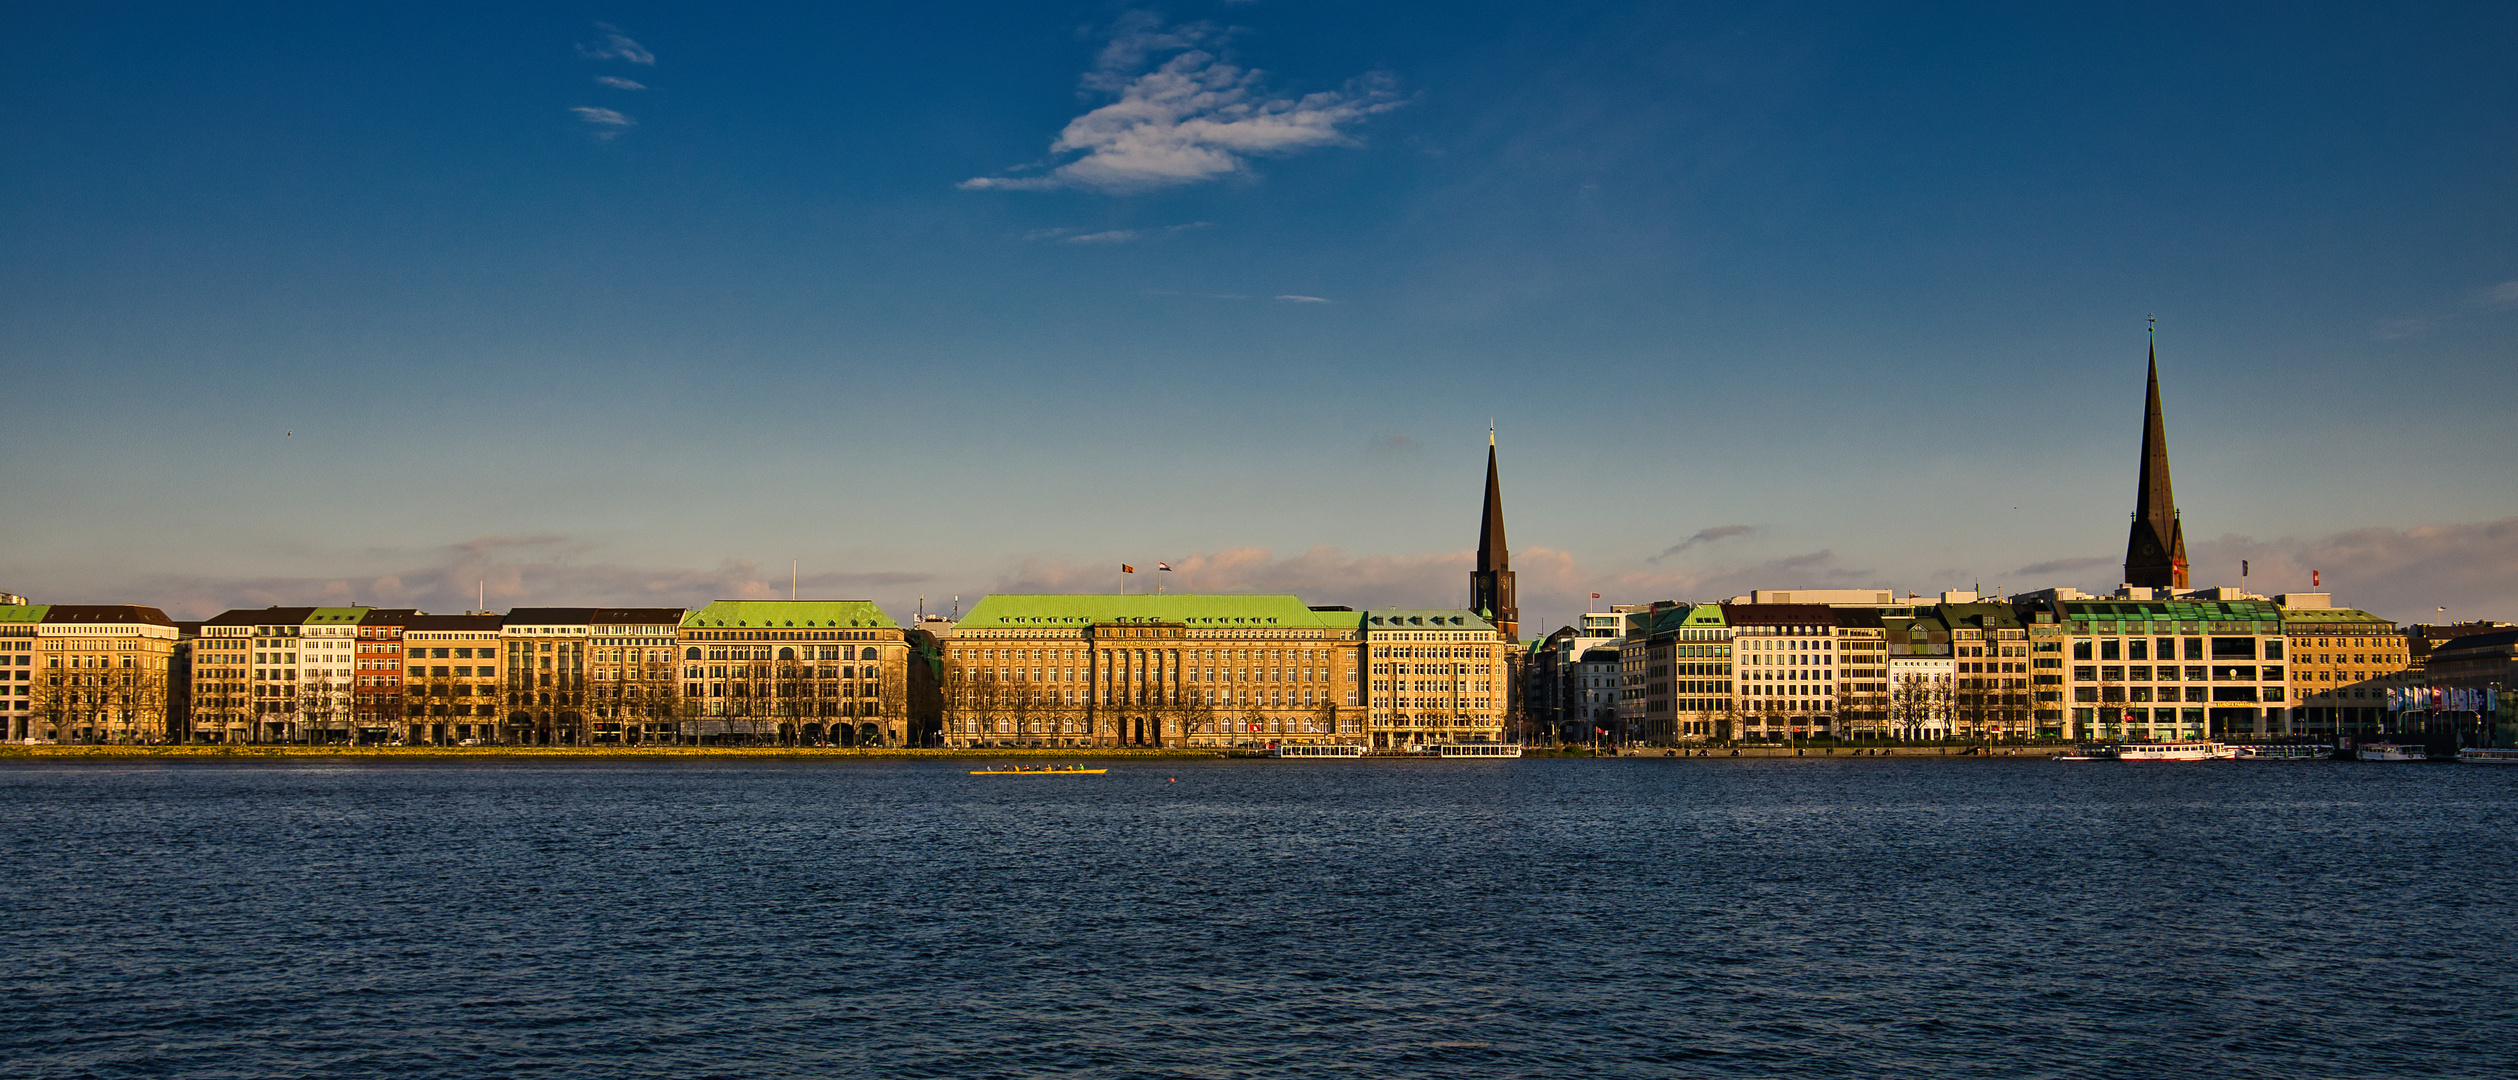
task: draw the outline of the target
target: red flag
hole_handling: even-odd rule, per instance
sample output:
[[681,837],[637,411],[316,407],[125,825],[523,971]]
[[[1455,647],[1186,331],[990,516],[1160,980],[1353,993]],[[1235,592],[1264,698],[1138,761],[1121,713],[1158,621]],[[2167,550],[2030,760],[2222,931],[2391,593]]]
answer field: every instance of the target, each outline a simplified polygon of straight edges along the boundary
[[2321,571],[2312,570],[2312,587],[2317,587],[2320,583]]
[[1133,566],[1122,563],[1122,573],[1133,574],[1135,570]]
[[1590,594],[1590,598],[1595,600],[1601,598],[1601,594],[1595,592]]
[[1158,571],[1171,571],[1174,569],[1166,562],[1162,562],[1158,561],[1157,566]]

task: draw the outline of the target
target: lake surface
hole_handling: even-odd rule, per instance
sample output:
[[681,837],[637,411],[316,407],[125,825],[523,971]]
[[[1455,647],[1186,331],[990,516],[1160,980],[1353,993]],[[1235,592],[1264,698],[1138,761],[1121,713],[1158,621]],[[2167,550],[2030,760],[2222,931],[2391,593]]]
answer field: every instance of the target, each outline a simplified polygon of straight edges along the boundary
[[1642,759],[1493,762],[1119,761],[1107,776],[970,777],[968,763],[879,761],[0,763],[0,896],[10,923],[0,985],[0,1059],[8,1076],[986,1077],[2153,1076],[2481,1076],[2518,1074],[2518,768],[2330,763],[2090,764],[2008,761]]

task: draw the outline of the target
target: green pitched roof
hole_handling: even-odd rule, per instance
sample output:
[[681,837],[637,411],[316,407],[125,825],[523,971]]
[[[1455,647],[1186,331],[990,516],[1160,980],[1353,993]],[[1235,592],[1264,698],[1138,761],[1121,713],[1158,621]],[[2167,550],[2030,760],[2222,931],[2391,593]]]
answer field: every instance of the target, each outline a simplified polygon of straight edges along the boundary
[[41,623],[50,606],[45,604],[15,605],[0,606],[0,623]]
[[685,615],[680,624],[686,628],[785,628],[790,627],[899,629],[898,625],[872,601],[860,600],[777,601],[773,600],[721,600]]
[[367,607],[316,607],[301,625],[357,625],[371,609]]
[[2382,626],[2392,630],[2395,624],[2390,620],[2362,610],[2338,609],[2284,609],[2282,618],[2286,626],[2318,625],[2323,624],[2356,624]]
[[993,594],[980,601],[956,626],[956,630],[1028,627],[1079,627],[1120,622],[1176,623],[1198,628],[1291,628],[1356,629],[1360,616],[1354,611],[1314,612],[1292,595],[1186,594],[1125,595],[1111,594]]

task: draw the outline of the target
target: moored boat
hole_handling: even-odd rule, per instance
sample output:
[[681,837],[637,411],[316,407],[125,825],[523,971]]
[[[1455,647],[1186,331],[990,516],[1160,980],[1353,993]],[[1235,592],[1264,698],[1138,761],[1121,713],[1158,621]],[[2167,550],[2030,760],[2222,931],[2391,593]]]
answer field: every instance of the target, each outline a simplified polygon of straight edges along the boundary
[[1365,754],[1365,747],[1353,744],[1289,744],[1275,747],[1271,756],[1278,758],[1334,759],[1361,759]]
[[2334,752],[2330,747],[2321,744],[2305,743],[2275,743],[2271,744],[2233,744],[2230,748],[2235,756],[2241,759],[2299,761],[2331,759]]
[[2355,760],[2369,762],[2420,762],[2429,760],[2427,748],[2417,744],[2366,743],[2359,746],[2355,751]]
[[1484,758],[1489,759],[1518,758],[1522,756],[1522,745],[1509,743],[1446,743],[1435,746],[1436,755],[1442,758]]
[[2235,754],[2221,743],[2205,740],[2182,740],[2181,741],[2126,743],[2115,748],[2114,759],[2121,761],[2191,761],[2231,759]]
[[1075,765],[1051,766],[1034,766],[1012,765],[968,771],[970,775],[978,776],[987,775],[1094,775],[1107,773],[1107,768],[1087,768]]
[[2495,764],[2518,764],[2518,748],[2492,748],[2470,747],[2459,750],[2458,758],[2459,762]]

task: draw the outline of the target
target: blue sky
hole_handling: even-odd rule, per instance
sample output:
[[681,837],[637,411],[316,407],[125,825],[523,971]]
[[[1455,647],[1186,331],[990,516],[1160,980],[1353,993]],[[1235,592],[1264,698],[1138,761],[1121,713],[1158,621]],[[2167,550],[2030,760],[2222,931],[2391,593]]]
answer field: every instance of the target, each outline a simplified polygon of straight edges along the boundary
[[1583,599],[1717,598],[1753,586],[2112,586],[2132,497],[2146,317],[2156,313],[2177,482],[2200,582],[2295,590],[2317,568],[2340,599],[2396,617],[2518,616],[2518,496],[2506,402],[2518,383],[2518,11],[2504,5],[2053,8],[1619,4],[1260,4],[669,6],[20,6],[0,71],[0,367],[11,385],[0,585],[42,600],[156,603],[193,617],[233,604],[351,600],[460,610],[486,579],[493,603],[680,602],[784,591],[792,559],[808,595],[870,596],[894,610],[997,590],[1110,588],[1117,561],[1183,566],[1175,587],[1298,591],[1317,603],[1440,605],[1463,597],[1489,418],[1500,427],[1512,540],[1530,622],[1563,623]]

